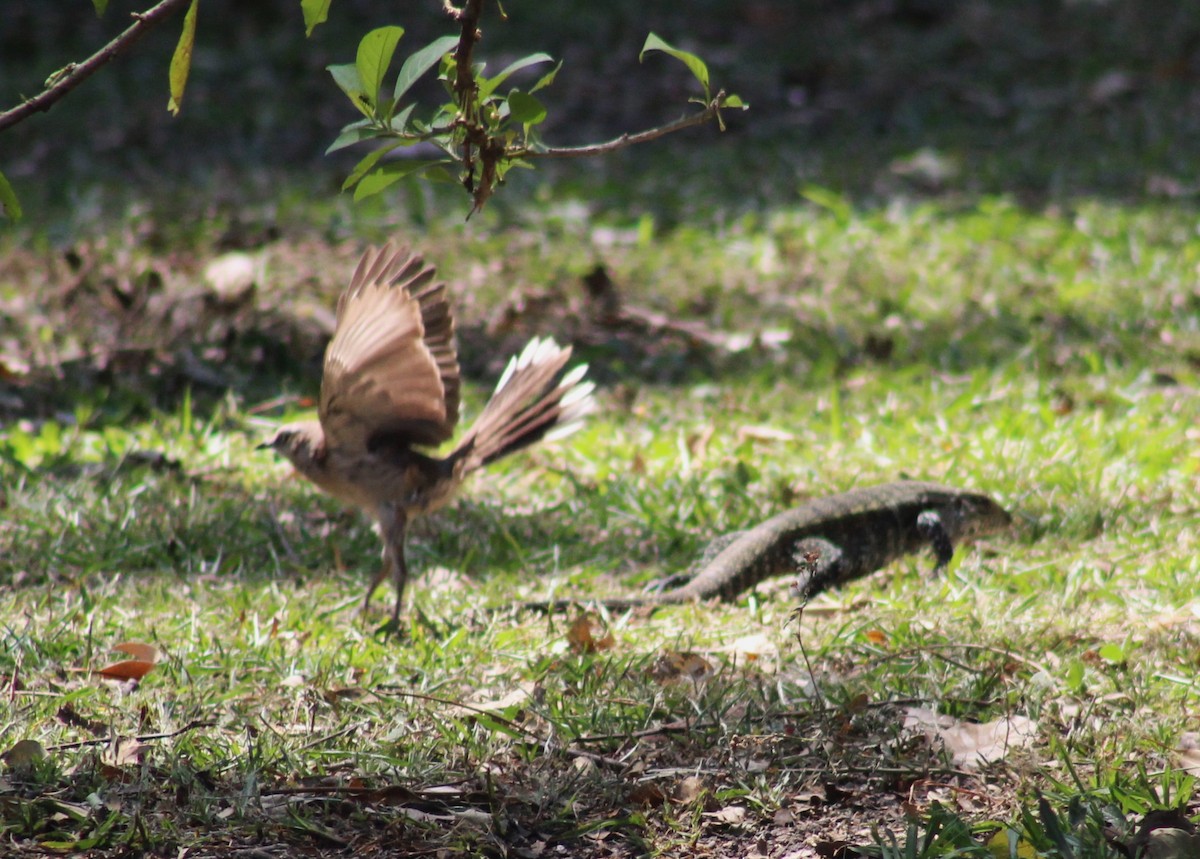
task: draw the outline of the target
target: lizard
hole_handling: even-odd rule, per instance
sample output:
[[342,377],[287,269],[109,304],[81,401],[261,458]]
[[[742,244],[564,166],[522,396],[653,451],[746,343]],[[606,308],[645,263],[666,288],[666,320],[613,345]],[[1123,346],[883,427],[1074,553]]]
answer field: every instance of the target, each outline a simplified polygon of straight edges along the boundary
[[698,601],[718,597],[728,602],[770,577],[791,574],[800,576],[793,590],[805,599],[827,588],[864,576],[928,545],[933,549],[938,572],[950,562],[957,541],[994,533],[1010,526],[1012,518],[1001,506],[986,495],[929,482],[900,481],[852,489],[843,493],[814,499],[769,518],[754,527],[716,538],[700,561],[698,574],[685,585],[643,597],[525,603],[526,608],[554,611],[588,601],[615,610]]

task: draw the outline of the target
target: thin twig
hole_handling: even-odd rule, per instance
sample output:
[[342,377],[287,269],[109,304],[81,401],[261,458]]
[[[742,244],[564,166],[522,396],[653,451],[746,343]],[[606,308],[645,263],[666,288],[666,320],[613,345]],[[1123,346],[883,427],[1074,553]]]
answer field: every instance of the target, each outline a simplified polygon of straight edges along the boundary
[[[526,727],[486,709],[456,701],[435,696],[391,688],[386,690],[388,694],[393,694],[453,707],[457,707],[483,715],[523,734],[530,739],[542,744],[546,740],[536,732]],[[582,758],[615,769],[625,769],[626,765],[621,761],[567,745],[558,750],[571,757]]]
[[[186,725],[172,732],[132,736],[133,741],[142,742],[172,738],[193,730],[215,726],[216,722],[204,720],[194,720]],[[111,743],[114,737],[106,737],[97,739],[79,741],[46,747],[46,752],[53,752]]]
[[[827,706],[826,700],[820,688],[820,684],[817,680],[801,630],[797,628],[795,638],[799,645],[802,657],[805,664],[811,686],[817,700],[823,708]],[[808,598],[806,595],[792,616],[798,627],[802,620],[804,611],[808,603]]]
[[540,158],[564,158],[587,157],[609,153],[650,141],[695,126],[705,124],[718,115],[724,93],[720,93],[703,111],[665,125],[632,134],[627,133],[607,142],[573,147],[552,147],[540,150],[520,149],[506,153],[506,157],[535,159]]
[[1034,660],[1015,653],[1010,650],[987,645],[968,643],[952,643],[947,642],[920,645],[881,655],[866,662],[864,668],[912,656],[923,655],[933,655],[968,672],[978,671],[974,667],[962,664],[936,651],[961,649],[989,653],[1021,663],[1038,672],[1050,675],[1050,669]]
[[143,13],[133,13],[134,23],[100,50],[80,63],[67,66],[61,76],[40,93],[27,99],[19,105],[0,114],[0,133],[36,113],[46,111],[103,66],[126,51],[151,29],[191,0],[163,0],[155,6]]

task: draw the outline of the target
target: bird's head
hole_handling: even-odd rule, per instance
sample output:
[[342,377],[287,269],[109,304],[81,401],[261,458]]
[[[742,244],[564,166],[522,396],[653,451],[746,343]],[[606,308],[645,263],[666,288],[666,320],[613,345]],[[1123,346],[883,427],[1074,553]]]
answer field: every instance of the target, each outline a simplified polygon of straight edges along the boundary
[[318,421],[303,421],[284,425],[278,428],[269,439],[258,446],[259,449],[271,449],[284,456],[301,472],[308,472],[323,459],[325,450],[323,431]]

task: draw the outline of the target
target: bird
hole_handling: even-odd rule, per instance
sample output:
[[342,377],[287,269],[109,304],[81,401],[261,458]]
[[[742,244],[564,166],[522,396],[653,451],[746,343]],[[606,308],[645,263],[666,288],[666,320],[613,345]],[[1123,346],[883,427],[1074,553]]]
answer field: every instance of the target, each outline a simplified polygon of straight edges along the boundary
[[459,416],[461,379],[451,307],[446,285],[419,254],[387,244],[365,251],[337,305],[335,330],[325,352],[317,419],[283,424],[259,447],[272,449],[292,463],[297,472],[328,494],[365,511],[374,519],[383,543],[382,566],[371,582],[361,608],[367,612],[373,594],[390,573],[396,593],[390,626],[398,630],[408,572],[404,539],[411,520],[445,506],[472,472],[543,439],[560,438],[576,431],[594,407],[593,384],[585,380],[586,363],[563,372],[573,350],[548,338],[533,338],[507,365],[483,411],[445,458],[418,450],[439,446],[453,436]]

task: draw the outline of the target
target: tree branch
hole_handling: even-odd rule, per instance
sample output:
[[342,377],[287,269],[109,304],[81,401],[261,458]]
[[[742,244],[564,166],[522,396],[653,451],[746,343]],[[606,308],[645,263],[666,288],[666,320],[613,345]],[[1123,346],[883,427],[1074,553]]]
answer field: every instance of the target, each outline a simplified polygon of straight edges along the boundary
[[459,41],[454,53],[455,69],[454,93],[459,110],[458,124],[466,133],[462,145],[463,182],[468,192],[473,195],[475,202],[474,210],[480,208],[490,194],[490,183],[487,179],[487,166],[485,162],[484,181],[478,188],[475,184],[475,167],[476,153],[484,148],[487,142],[487,135],[475,107],[477,87],[472,68],[472,56],[475,45],[480,40],[479,21],[483,10],[484,0],[465,0],[461,8],[455,7],[450,0],[444,0],[444,11],[460,25]]
[[19,105],[0,114],[0,133],[19,123],[35,113],[47,111],[58,101],[106,64],[125,52],[153,27],[187,4],[191,0],[163,0],[144,13],[133,13],[134,23],[100,50],[80,63],[68,65],[58,77],[39,94],[27,99]]
[[688,128],[704,124],[718,116],[724,93],[719,93],[703,111],[668,124],[633,134],[626,133],[617,138],[606,142],[573,147],[553,147],[537,150],[524,149],[506,153],[506,157],[535,159],[540,158],[563,158],[586,157],[605,154],[635,145],[651,141],[663,136]]

